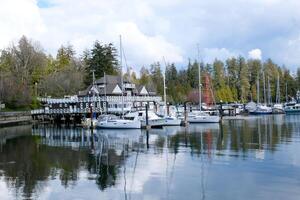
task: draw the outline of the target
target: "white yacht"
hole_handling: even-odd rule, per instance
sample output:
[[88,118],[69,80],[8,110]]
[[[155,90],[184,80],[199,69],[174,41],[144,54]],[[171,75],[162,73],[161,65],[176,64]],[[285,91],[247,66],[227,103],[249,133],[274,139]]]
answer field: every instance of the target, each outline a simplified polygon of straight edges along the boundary
[[175,118],[177,117],[169,116],[165,116],[163,117],[164,121],[164,126],[177,126],[181,125],[181,119]]
[[262,104],[257,104],[256,107],[256,109],[252,111],[248,112],[251,114],[254,115],[261,115],[268,114],[272,114],[272,108]]
[[[154,112],[150,110],[149,112],[148,110],[148,125],[151,127],[161,127],[165,125],[165,119],[159,116]],[[131,119],[138,118],[136,119],[140,120],[141,124],[142,127],[146,127],[146,111],[144,110],[138,110],[140,111],[131,112],[125,115],[125,118],[127,119]]]
[[132,119],[128,119],[128,118],[121,119],[114,115],[103,115],[98,118],[97,125],[98,128],[103,128],[122,129],[140,129],[141,127],[141,121],[136,117]]
[[194,112],[190,112],[187,117],[187,121],[190,123],[219,123],[221,120],[219,115],[211,115],[207,112],[201,111],[192,111]]
[[284,108],[283,104],[279,103],[277,103],[273,105],[272,109],[273,113],[277,114],[284,113]]

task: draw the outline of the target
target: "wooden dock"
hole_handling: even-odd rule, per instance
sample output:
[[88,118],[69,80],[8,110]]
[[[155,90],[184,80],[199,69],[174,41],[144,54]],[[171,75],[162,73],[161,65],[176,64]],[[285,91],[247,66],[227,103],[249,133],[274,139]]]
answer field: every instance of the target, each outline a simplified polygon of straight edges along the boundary
[[8,126],[12,126],[15,125],[31,123],[32,121],[32,117],[30,112],[1,112],[0,115],[0,127]]

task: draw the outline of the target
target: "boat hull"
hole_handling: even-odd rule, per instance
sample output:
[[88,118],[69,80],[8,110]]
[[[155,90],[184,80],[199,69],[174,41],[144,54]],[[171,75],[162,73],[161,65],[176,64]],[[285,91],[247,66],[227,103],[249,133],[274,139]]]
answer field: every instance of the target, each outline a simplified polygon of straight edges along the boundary
[[[148,122],[148,126],[153,127],[163,127],[165,123],[164,119],[162,118],[158,118],[160,119],[149,119]],[[147,125],[146,126],[146,122],[144,119],[142,122],[142,127],[146,127]]]
[[141,127],[141,122],[137,120],[133,121],[129,120],[113,120],[111,121],[97,122],[97,128],[114,129],[140,129]]
[[298,110],[294,110],[286,109],[285,112],[287,114],[300,114],[300,109]]
[[273,114],[272,111],[252,111],[254,112],[249,112],[249,114],[254,115],[266,115]]
[[165,118],[164,121],[164,126],[177,126],[181,125],[181,120],[180,119],[176,119],[175,117],[175,119],[171,119]]
[[186,120],[190,123],[219,123],[221,120],[220,116],[195,116],[191,117],[188,117],[188,120]]

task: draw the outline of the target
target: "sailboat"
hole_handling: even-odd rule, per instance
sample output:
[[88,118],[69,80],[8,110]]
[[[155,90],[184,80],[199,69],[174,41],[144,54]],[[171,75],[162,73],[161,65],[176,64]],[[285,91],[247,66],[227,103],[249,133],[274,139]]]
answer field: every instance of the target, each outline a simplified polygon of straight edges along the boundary
[[276,94],[276,102],[273,106],[272,108],[273,112],[273,113],[277,114],[281,114],[285,112],[284,111],[283,105],[284,104],[280,103],[280,87],[279,78],[279,74],[277,78]]
[[[202,92],[201,87],[202,89],[201,78],[201,74],[200,63],[198,63],[198,67],[199,85],[199,111],[193,111],[189,113],[187,117],[187,121],[190,123],[219,123],[221,119],[219,115],[210,115],[208,112],[202,111]],[[198,55],[199,53],[199,47],[198,49]]]
[[120,119],[113,115],[104,115],[98,118],[97,127],[100,128],[108,128],[127,129],[140,129],[141,127],[141,123],[140,119],[136,116],[132,118],[124,118],[124,91],[123,82],[122,63],[122,51],[123,51],[122,47],[122,43],[121,36],[120,37],[120,62],[121,76],[121,80],[122,100],[122,118]]
[[257,104],[255,109],[249,111],[250,114],[255,115],[272,114],[272,108],[267,106],[266,104],[266,100],[265,85],[265,78],[264,73],[263,71],[263,75],[264,91],[264,96],[265,104],[261,104],[260,101],[260,97],[259,99],[260,90],[259,77],[258,75],[257,84]]
[[[164,72],[163,79],[164,95],[164,116],[162,117],[164,120],[164,126],[179,126],[181,124],[181,120],[174,116],[168,115],[167,110],[167,103],[166,86],[166,77],[165,79],[166,73],[165,75],[166,71],[166,68],[165,70],[165,74]],[[167,66],[164,58],[165,66],[165,67]]]

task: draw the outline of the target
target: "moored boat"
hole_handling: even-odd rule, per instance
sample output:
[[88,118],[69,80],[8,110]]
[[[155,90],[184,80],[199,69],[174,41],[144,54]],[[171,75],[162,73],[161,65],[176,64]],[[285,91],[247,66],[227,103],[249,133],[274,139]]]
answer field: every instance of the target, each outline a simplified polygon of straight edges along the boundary
[[287,103],[284,109],[285,113],[288,114],[300,114],[300,103]]
[[202,111],[194,111],[190,113],[189,113],[187,117],[187,121],[190,123],[218,123],[222,120],[221,119],[219,115],[210,115],[209,113]]
[[141,121],[136,117],[132,119],[127,118],[121,119],[120,119],[113,115],[103,115],[98,118],[97,125],[98,128],[102,128],[119,129],[140,129],[141,127]]

